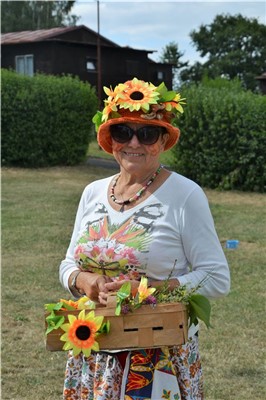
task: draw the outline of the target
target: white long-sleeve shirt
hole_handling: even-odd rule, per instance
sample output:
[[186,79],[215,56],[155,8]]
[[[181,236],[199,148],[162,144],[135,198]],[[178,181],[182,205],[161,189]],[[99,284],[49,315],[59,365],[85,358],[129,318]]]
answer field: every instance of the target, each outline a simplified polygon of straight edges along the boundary
[[185,284],[191,287],[197,286],[200,282],[205,281],[198,291],[209,298],[217,298],[226,295],[230,288],[230,274],[226,259],[217,235],[207,199],[202,189],[194,182],[172,171],[170,176],[154,193],[134,207],[122,212],[114,210],[108,201],[108,187],[113,176],[90,183],[85,189],[82,195],[77,212],[72,238],[65,258],[60,265],[60,280],[63,286],[68,290],[68,280],[71,273],[79,267],[93,271],[102,271],[107,268],[107,274],[114,276],[120,273],[139,273],[155,280],[165,280],[170,276],[178,279],[181,285]]

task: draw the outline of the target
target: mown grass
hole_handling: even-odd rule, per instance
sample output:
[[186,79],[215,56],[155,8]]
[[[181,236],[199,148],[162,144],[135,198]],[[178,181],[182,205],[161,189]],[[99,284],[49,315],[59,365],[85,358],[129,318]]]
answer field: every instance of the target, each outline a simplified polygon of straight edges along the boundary
[[[48,352],[45,348],[44,323],[44,312],[43,305],[66,296],[58,281],[58,266],[64,255],[69,242],[76,210],[81,192],[88,182],[112,174],[110,170],[83,165],[76,167],[39,169],[35,170],[17,169],[2,169],[2,176],[2,400],[56,400],[61,398],[66,357],[65,352]],[[201,332],[201,350],[205,379],[206,400],[245,400],[249,399],[264,400],[266,396],[264,373],[265,354],[263,350],[265,306],[264,295],[264,274],[266,254],[265,212],[266,200],[265,195],[234,192],[219,192],[207,190],[219,237],[223,245],[227,239],[237,239],[241,242],[237,250],[225,250],[230,265],[232,277],[232,289],[230,295],[225,299],[213,302],[212,324],[213,328],[208,331],[203,326]]]

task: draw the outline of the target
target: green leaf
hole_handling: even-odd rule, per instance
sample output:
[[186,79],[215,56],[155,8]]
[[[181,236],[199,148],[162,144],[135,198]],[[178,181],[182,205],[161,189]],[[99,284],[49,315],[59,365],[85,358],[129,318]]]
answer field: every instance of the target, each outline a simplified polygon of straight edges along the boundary
[[170,101],[174,99],[176,95],[176,92],[172,91],[170,91],[166,92],[163,96],[163,101]]
[[48,325],[45,333],[46,335],[52,331],[58,329],[64,323],[65,319],[65,317],[63,316],[56,316],[53,311],[49,316],[46,317],[47,325]]
[[59,303],[55,303],[45,304],[45,309],[48,311],[52,312],[54,310],[58,311],[59,310],[62,308],[63,304],[63,302],[57,302]]
[[131,285],[130,281],[128,281],[124,283],[118,291],[117,294],[118,299],[124,300],[130,296],[131,289]]
[[166,87],[164,82],[162,82],[156,89],[157,92],[161,94],[161,96],[165,96],[164,95],[167,91],[167,87]]
[[76,308],[64,302],[60,303],[63,305],[61,306],[68,310],[72,311],[76,310]]
[[117,302],[116,306],[115,315],[120,315],[121,311],[121,307],[124,300],[128,298],[129,298],[131,291],[131,285],[130,281],[128,281],[124,283],[118,291],[116,297]]
[[206,327],[208,328],[211,326],[210,323],[211,305],[209,301],[205,296],[198,294],[194,294],[188,299],[190,307],[190,311],[189,315],[193,322],[196,321],[197,318],[201,320],[205,323]]
[[117,113],[119,112],[113,111],[112,111],[110,115],[109,119],[112,118],[117,118],[121,117],[121,114]]
[[99,128],[99,125],[100,127],[102,120],[101,122],[102,116],[102,112],[98,111],[97,112],[92,119],[92,121],[95,125],[96,129],[97,132]]
[[108,334],[110,331],[110,322],[108,319],[107,321],[103,323],[97,333],[100,334],[104,333]]
[[198,323],[198,319],[196,314],[194,310],[190,305],[189,308],[189,322],[190,320],[189,328],[192,324],[197,325]]
[[45,308],[46,310],[51,312],[54,311],[58,311],[62,309],[63,308],[68,309],[66,310],[72,311],[76,310],[76,308],[63,301],[56,303],[45,304]]
[[115,315],[118,316],[121,314],[121,301],[117,302],[117,303],[115,311]]

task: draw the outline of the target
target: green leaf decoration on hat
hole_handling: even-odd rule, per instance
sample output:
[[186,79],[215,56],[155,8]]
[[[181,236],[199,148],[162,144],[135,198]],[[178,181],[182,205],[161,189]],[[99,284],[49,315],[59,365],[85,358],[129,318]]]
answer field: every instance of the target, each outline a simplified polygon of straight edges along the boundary
[[92,121],[95,125],[96,132],[98,132],[99,128],[102,123],[102,112],[98,111],[97,111],[92,120]]
[[167,87],[166,87],[164,82],[162,82],[157,88],[157,90],[160,94],[163,98],[163,96],[168,90]]
[[164,83],[161,83],[157,89],[161,96],[160,98],[160,102],[166,102],[174,100],[175,97],[177,93],[174,91],[168,91],[168,90]]
[[[181,99],[180,94],[172,90],[169,92],[166,86],[163,82],[157,87],[150,83],[135,78],[130,81],[128,81],[123,84],[118,84],[114,89],[105,87],[104,90],[108,97],[104,102],[104,108],[102,112],[98,111],[95,115],[92,120],[95,125],[96,131],[98,132],[100,125],[111,119],[120,118],[119,110],[125,109],[131,112],[142,111],[144,115],[149,115],[150,118],[157,118],[157,111],[158,113],[158,119],[161,119],[163,113],[169,121],[170,119],[168,114],[175,113],[173,114],[183,113],[182,104],[185,104],[184,99]],[[176,121],[172,124],[176,127]]]
[[169,91],[167,92],[163,95],[162,102],[166,102],[174,100],[175,96],[176,96],[176,92],[172,91]]

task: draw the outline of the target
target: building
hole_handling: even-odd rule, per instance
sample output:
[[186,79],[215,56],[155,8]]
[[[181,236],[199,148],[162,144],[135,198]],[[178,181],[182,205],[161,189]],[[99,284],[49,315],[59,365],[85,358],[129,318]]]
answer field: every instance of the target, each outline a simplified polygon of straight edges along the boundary
[[[72,27],[62,27],[32,31],[15,32],[3,34],[1,38],[2,56],[2,68],[12,69],[20,73],[32,76],[37,73],[57,75],[68,74],[79,77],[82,81],[87,81],[98,89],[104,86],[114,86],[119,83],[136,77],[146,81],[150,81],[156,85],[164,81],[168,89],[172,89],[172,65],[153,62],[148,56],[155,51],[149,50],[139,50],[128,47],[122,47],[83,25]],[[99,96],[103,98],[103,92]],[[98,74],[98,67],[101,72]]]
[[263,95],[266,95],[266,72],[265,72],[261,75],[256,77],[256,79],[259,83],[259,87],[260,91]]

